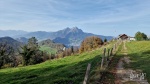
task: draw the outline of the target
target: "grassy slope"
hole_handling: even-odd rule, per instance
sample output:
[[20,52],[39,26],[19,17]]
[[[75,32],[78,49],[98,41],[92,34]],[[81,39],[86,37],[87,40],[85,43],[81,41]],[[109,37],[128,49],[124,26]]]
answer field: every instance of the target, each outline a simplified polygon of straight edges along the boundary
[[143,70],[144,73],[146,73],[147,78],[150,83],[150,41],[132,41],[134,42],[129,42],[126,44],[128,49],[128,53],[132,61],[131,65],[129,66],[130,68]]
[[[47,84],[55,84],[53,83],[69,84],[67,83],[72,82],[75,84],[79,84],[83,81],[86,69],[88,63],[92,63],[92,67],[91,72],[96,69],[97,64],[99,64],[101,60],[101,53],[103,48],[101,48],[96,50],[88,52],[78,55],[71,56],[60,59],[59,59],[48,61],[45,62],[40,64],[23,67],[12,68],[2,69],[0,71],[0,84],[7,84],[5,83],[12,84],[20,83],[22,84],[27,83],[31,83],[42,84],[40,83]],[[109,44],[108,47],[112,46],[112,44]]]
[[49,54],[54,54],[58,51],[55,49],[53,49],[49,47],[45,46],[40,46],[40,50],[47,52]]
[[122,52],[123,44],[122,42],[121,45],[119,45],[115,54],[112,59],[108,68],[105,73],[106,73],[101,80],[101,84],[115,84],[115,73],[114,75],[115,68],[119,61],[122,56]]

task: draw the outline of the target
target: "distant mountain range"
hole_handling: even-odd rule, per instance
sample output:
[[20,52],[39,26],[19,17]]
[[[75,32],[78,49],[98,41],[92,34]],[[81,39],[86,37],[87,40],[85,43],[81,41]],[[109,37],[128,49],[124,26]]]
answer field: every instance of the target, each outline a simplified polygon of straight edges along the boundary
[[20,37],[15,39],[16,40],[19,42],[24,43],[22,44],[27,44],[28,43],[28,39],[24,37]]
[[57,43],[62,43],[66,45],[67,46],[79,46],[83,39],[89,36],[97,36],[104,40],[106,38],[108,40],[110,40],[114,37],[110,36],[96,35],[95,34],[83,32],[82,30],[76,27],[72,27],[74,28],[65,28],[65,29],[54,32],[50,32],[40,31],[32,32],[18,31],[18,32],[14,30],[14,31],[12,30],[8,31],[4,31],[5,33],[6,34],[2,33],[1,34],[2,30],[0,31],[0,37],[3,36],[8,36],[12,37],[21,42],[25,42],[24,43],[27,41],[25,40],[32,37],[36,37],[39,41],[50,39]]
[[5,36],[13,37],[19,35],[17,36],[27,34],[28,32],[20,30],[0,30],[0,37],[7,37]]

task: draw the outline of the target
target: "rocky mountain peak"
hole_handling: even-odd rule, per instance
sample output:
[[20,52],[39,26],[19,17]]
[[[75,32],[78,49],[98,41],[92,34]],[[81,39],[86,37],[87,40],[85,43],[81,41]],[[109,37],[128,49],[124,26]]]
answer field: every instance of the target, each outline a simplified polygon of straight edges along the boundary
[[72,33],[83,33],[83,31],[77,27],[70,28],[68,27],[64,29],[65,32]]

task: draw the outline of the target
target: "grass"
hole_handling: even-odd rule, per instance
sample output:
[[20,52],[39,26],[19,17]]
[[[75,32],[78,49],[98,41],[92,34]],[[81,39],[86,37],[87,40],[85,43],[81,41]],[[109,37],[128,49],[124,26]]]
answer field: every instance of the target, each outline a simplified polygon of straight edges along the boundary
[[142,70],[145,74],[146,72],[146,77],[149,83],[150,83],[150,41],[132,41],[134,42],[130,42],[126,43],[128,50],[128,55],[130,56],[131,60],[132,61],[128,67],[131,68],[135,69],[136,70],[137,69]]
[[[132,42],[127,42],[126,44],[128,51],[128,56],[130,57],[131,61],[130,65],[126,66],[126,68],[131,68],[135,70],[142,70],[145,74],[146,72],[146,76],[145,79],[146,77],[149,83],[150,81],[150,41],[134,41]],[[110,73],[109,72],[109,71],[113,71],[113,68],[114,70],[116,66],[119,61],[119,59],[123,57],[124,55],[123,56],[124,51],[123,48],[123,44],[121,44],[121,45],[116,53],[116,54],[113,58],[109,68],[108,70],[108,74],[106,74],[103,80],[102,79],[103,83],[112,84],[114,84],[114,76],[115,78],[114,74]],[[133,82],[127,82],[127,83],[124,84],[132,84],[132,83]],[[134,81],[133,83],[133,84],[134,84]]]
[[101,80],[101,84],[115,84],[115,76],[114,71],[115,73],[115,68],[119,61],[122,56],[122,51],[123,43],[120,44],[122,45],[119,45],[115,54],[110,62],[108,69],[105,71],[105,75],[103,76]]
[[[93,73],[97,67],[97,66],[101,61],[101,53],[103,49],[103,46],[102,48],[88,52],[87,52],[80,54],[59,59],[51,60],[45,62],[40,64],[27,66],[23,67],[10,68],[2,69],[0,71],[0,84],[67,84],[71,83],[76,84],[82,84],[84,77],[88,62],[89,63],[91,63],[91,73]],[[106,46],[108,47],[113,45],[111,44],[110,44]]]
[[58,51],[56,49],[45,46],[40,46],[40,50],[43,51],[47,52],[49,54],[54,54]]
[[[90,76],[88,82],[88,84],[94,84],[100,81],[100,79],[102,72],[105,72],[105,71],[100,68],[101,66],[101,60],[102,60],[101,58],[99,62],[97,62],[97,67],[91,71]],[[111,45],[109,45],[106,47],[105,48],[109,49],[112,48],[112,44],[116,43],[114,42],[112,42]],[[104,48],[100,51],[103,53],[103,50]],[[106,72],[106,73],[107,73],[108,72]]]
[[123,55],[122,54],[123,44],[122,42],[120,46],[119,46],[117,51],[116,52],[116,53],[112,59],[111,63],[110,64],[109,70],[113,70],[117,67],[116,66],[118,63],[120,59]]

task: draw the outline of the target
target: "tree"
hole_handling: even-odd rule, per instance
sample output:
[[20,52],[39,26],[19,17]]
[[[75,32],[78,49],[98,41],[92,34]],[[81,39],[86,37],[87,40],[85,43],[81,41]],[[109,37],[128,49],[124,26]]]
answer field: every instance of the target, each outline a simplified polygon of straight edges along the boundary
[[79,52],[79,48],[78,47],[74,47],[74,52],[75,54]]
[[80,46],[79,52],[81,53],[84,52],[85,48],[84,50],[84,40],[83,40]]
[[75,47],[71,46],[71,54],[74,53],[74,48]]
[[8,43],[0,43],[0,68],[5,64],[12,62],[11,61],[11,57],[14,53],[14,49],[8,45],[6,44]]
[[107,39],[105,37],[104,42],[107,42]]
[[80,47],[80,51],[79,49],[80,53],[81,53],[85,51],[88,51],[102,46],[100,45],[104,45],[103,44],[102,38],[101,40],[100,38],[95,36],[90,36],[92,37],[88,37],[83,40]]
[[142,33],[142,36],[144,40],[147,40],[148,38],[146,34],[144,33]]
[[34,51],[29,48],[28,49],[28,45],[23,45],[25,46],[21,47],[22,48],[22,52],[20,54],[22,55],[23,61],[23,65],[26,66],[30,63],[30,59],[32,54],[33,54]]
[[34,37],[30,38],[29,37],[28,44],[23,46],[24,47],[20,47],[22,48],[22,52],[19,53],[22,55],[23,61],[23,65],[28,65],[35,64],[39,63],[43,61],[42,56],[43,56],[43,52],[39,50],[39,47],[37,42],[38,40]]
[[139,32],[138,31],[135,35],[136,40],[140,41],[143,40],[147,40],[147,38],[148,38],[146,34]]
[[38,41],[35,37],[31,37],[30,39],[29,37],[28,43],[29,44],[27,44],[29,48],[36,50],[40,49],[39,48],[37,41]]

